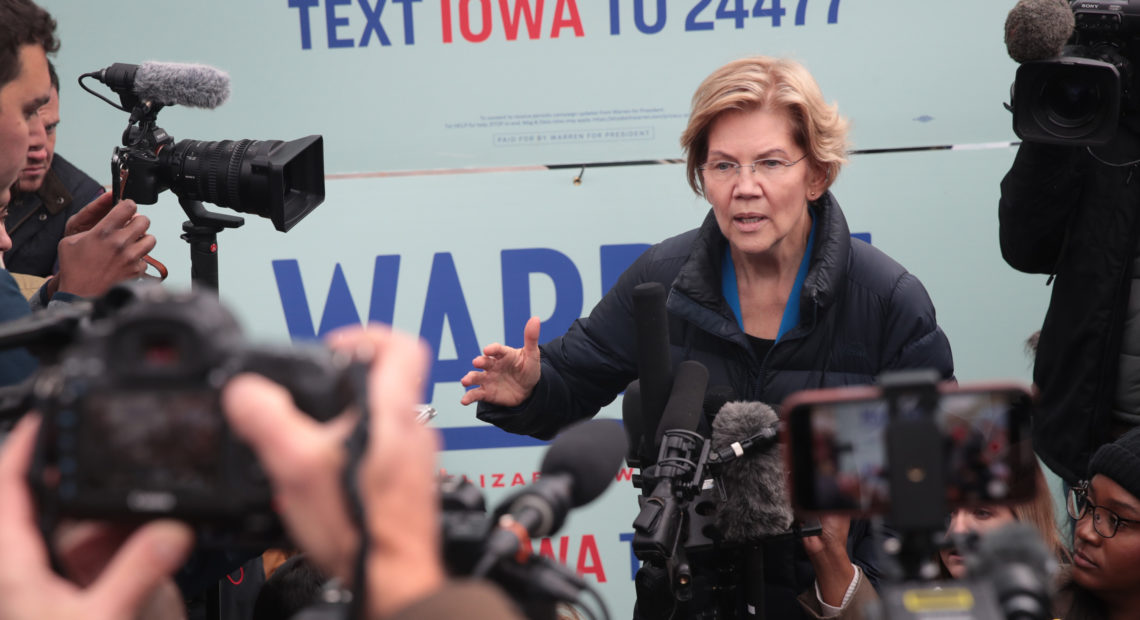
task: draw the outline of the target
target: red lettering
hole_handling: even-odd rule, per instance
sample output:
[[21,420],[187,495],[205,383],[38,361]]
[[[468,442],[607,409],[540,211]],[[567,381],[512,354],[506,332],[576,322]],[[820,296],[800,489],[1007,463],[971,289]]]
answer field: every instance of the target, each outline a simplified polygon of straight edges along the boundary
[[581,545],[579,551],[576,571],[579,576],[583,576],[587,574],[593,574],[596,576],[598,583],[605,583],[606,579],[604,570],[597,547],[595,539],[593,535],[587,534],[582,537]]
[[517,39],[518,29],[520,22],[520,12],[525,20],[529,38],[536,41],[541,35],[541,23],[543,8],[543,0],[537,0],[536,9],[532,14],[529,0],[517,0],[512,14],[508,4],[509,0],[499,0],[499,4],[507,40],[513,41]]
[[491,488],[504,488],[507,486],[502,482],[506,474],[496,473],[492,474],[494,481]]
[[633,468],[626,467],[619,470],[615,478],[616,482],[630,481],[632,480]]
[[[576,0],[558,0],[555,10],[555,19],[551,31],[551,38],[558,38],[561,29],[568,27],[573,28],[576,37],[583,37],[584,33],[581,21],[576,4]],[[569,9],[570,14],[568,18],[562,16],[565,9]]]
[[550,538],[544,538],[540,540],[539,555],[555,560],[565,565],[567,559],[569,542],[568,537],[562,536],[559,540],[559,552],[558,557],[555,556]]
[[440,0],[441,8],[441,23],[443,31],[442,34],[444,43],[452,43],[453,39],[452,35],[451,14],[451,0]]
[[479,43],[488,39],[492,30],[492,17],[490,0],[479,0],[482,20],[482,28],[478,33],[471,31],[470,12],[469,6],[472,0],[459,0],[459,17],[461,33],[466,40],[473,43]]
[[525,485],[526,483],[525,479],[521,473],[515,473],[512,479],[510,486],[514,486]]

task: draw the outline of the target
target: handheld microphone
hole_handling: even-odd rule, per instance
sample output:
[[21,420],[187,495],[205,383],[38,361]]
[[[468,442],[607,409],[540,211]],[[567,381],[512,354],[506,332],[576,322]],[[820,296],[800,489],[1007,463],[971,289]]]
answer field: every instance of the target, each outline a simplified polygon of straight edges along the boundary
[[500,559],[513,555],[523,564],[530,556],[530,539],[550,536],[562,526],[570,509],[589,503],[601,494],[617,476],[626,447],[625,435],[620,425],[614,420],[595,420],[573,425],[557,436],[546,453],[541,468],[540,479],[504,501],[495,511],[498,526],[487,539],[484,554],[472,573],[476,577],[485,575]]
[[976,553],[967,557],[968,576],[991,584],[1003,617],[1030,620],[1053,618],[1050,601],[1050,592],[1053,576],[1059,566],[1057,560],[1047,548],[1038,532],[1027,523],[1015,522],[999,528],[981,537]]
[[1060,55],[1064,46],[1072,35],[1075,28],[1075,18],[1067,0],[1019,0],[1007,16],[1005,24],[1005,42],[1010,58],[1019,63],[1052,58]]
[[[647,432],[656,432],[660,427],[664,410],[672,390],[671,362],[669,344],[668,319],[665,307],[666,290],[659,282],[647,282],[638,285],[632,290],[633,308],[636,329],[637,361],[643,421],[642,428]],[[654,450],[642,455],[642,465],[652,465],[657,455]],[[659,444],[661,433],[657,433]]]
[[210,109],[220,106],[227,100],[230,93],[230,78],[226,72],[206,65],[148,61],[138,65],[116,63],[106,68],[84,75],[94,77],[119,94],[133,94],[142,100],[169,105],[180,105]]
[[793,521],[793,515],[787,492],[782,452],[778,442],[778,416],[770,406],[759,402],[731,402],[725,404],[713,420],[712,448],[722,454],[738,457],[735,462],[724,465],[719,476],[726,494],[717,514],[717,524],[727,542],[743,542],[787,532]]

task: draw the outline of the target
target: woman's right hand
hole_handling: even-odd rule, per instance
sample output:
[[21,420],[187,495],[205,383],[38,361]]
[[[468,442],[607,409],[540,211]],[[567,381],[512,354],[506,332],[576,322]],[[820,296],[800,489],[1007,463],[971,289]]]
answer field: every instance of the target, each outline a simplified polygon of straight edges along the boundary
[[538,344],[540,321],[538,317],[530,317],[524,329],[524,347],[519,349],[495,343],[484,348],[483,355],[475,358],[472,363],[477,370],[468,372],[461,380],[462,386],[470,388],[461,399],[461,404],[466,405],[480,401],[502,406],[518,406],[530,396],[541,375],[540,354]]

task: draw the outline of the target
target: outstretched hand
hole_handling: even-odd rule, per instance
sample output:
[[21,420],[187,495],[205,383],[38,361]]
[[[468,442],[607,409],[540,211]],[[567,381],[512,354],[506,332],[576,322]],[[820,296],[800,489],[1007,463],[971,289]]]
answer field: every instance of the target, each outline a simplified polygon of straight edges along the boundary
[[477,370],[468,372],[461,380],[462,385],[471,389],[466,392],[460,401],[464,406],[479,401],[505,406],[517,406],[529,397],[541,375],[540,353],[538,345],[541,324],[538,317],[530,317],[524,329],[524,346],[520,349],[494,343],[484,348],[483,355],[475,358],[472,363]]

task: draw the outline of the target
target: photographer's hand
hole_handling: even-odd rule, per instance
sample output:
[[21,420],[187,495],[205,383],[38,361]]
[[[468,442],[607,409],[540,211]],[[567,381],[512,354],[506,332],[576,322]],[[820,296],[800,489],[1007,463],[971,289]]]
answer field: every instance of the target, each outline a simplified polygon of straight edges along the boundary
[[839,608],[855,576],[855,569],[847,553],[846,545],[851,522],[850,517],[839,515],[825,515],[820,517],[821,531],[819,535],[803,538],[803,544],[815,571],[821,602]]
[[83,536],[87,544],[71,545],[61,551],[65,564],[89,567],[90,586],[83,588],[55,574],[50,568],[47,548],[36,527],[33,502],[25,481],[39,422],[37,416],[29,414],[21,421],[0,449],[0,617],[16,620],[45,620],[83,618],[96,620],[135,617],[157,589],[164,584],[185,560],[191,548],[193,536],[188,526],[172,521],[154,521],[138,528],[121,545],[104,543],[118,539],[120,532],[92,524]]
[[[366,558],[369,617],[383,618],[439,589],[444,581],[439,538],[439,500],[436,478],[435,454],[439,443],[437,432],[415,421],[414,407],[422,393],[423,380],[428,371],[428,353],[417,339],[378,326],[341,330],[330,336],[330,346],[347,351],[367,351],[373,362],[368,377],[370,417],[369,443],[360,465],[359,479],[370,543]],[[223,405],[236,432],[254,447],[274,486],[283,520],[291,535],[320,568],[349,582],[361,539],[350,519],[340,477],[346,459],[343,444],[353,420],[337,420],[321,426],[297,409],[284,389],[260,377],[247,375],[234,379],[223,393]]]
[[137,207],[132,200],[121,201],[103,214],[111,198],[105,193],[69,219],[67,229],[74,233],[63,237],[58,246],[59,272],[54,279],[57,290],[85,297],[97,297],[119,282],[140,277],[145,273],[147,265],[142,259],[157,244],[154,236],[147,233],[150,224],[148,217],[137,214]]

